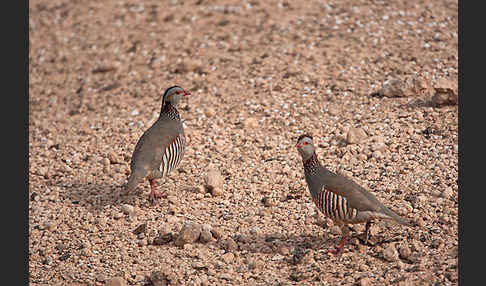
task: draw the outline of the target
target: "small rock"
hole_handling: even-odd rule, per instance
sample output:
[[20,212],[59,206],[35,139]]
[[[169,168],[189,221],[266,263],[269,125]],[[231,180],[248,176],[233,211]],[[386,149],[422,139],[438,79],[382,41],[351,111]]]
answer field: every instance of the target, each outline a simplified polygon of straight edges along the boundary
[[448,199],[452,197],[453,195],[453,191],[451,187],[446,187],[442,193],[442,197],[446,199]]
[[435,93],[431,100],[433,104],[438,106],[445,105],[458,105],[458,95],[457,88],[458,90],[458,85],[456,80],[451,80],[444,78],[440,78],[434,85]]
[[383,142],[376,142],[371,145],[371,150],[374,151],[382,151],[386,149],[387,145]]
[[260,271],[262,270],[264,266],[264,262],[261,260],[256,260],[254,261],[250,261],[248,265],[248,269],[251,270],[255,270]]
[[407,96],[408,92],[406,83],[401,80],[397,79],[392,79],[394,80],[389,80],[385,81],[381,88],[376,92],[372,93],[371,96],[388,97],[402,97]]
[[264,197],[262,200],[262,204],[263,203],[265,207],[271,207],[275,205],[275,204],[274,200],[268,197]]
[[224,239],[221,243],[222,248],[226,250],[227,252],[231,252],[237,250],[238,246],[236,242],[231,238]]
[[383,255],[384,259],[390,262],[393,262],[398,260],[398,252],[396,249],[394,244],[392,243],[384,250],[383,251]]
[[211,231],[206,230],[202,230],[200,235],[199,240],[202,243],[206,243],[210,242],[213,238]]
[[209,118],[213,117],[216,113],[216,112],[213,108],[209,107],[204,111],[206,112],[204,112],[207,117]]
[[361,128],[359,128],[351,127],[347,133],[346,138],[347,143],[350,144],[357,144],[361,142],[367,138],[367,135],[365,131]]
[[135,109],[131,112],[131,116],[135,116],[139,115],[139,111],[136,109]]
[[361,278],[359,282],[361,283],[358,285],[363,286],[368,286],[372,285],[370,279],[368,277],[365,277]]
[[243,126],[246,128],[257,128],[259,124],[257,119],[252,117],[250,117],[248,118],[243,121]]
[[200,235],[202,230],[202,226],[199,224],[191,222],[188,222],[183,226],[175,243],[178,246],[184,246],[184,244],[189,243],[193,243],[198,239]]
[[108,155],[108,159],[111,164],[117,164],[121,163],[121,161],[118,155],[114,152],[110,152]]
[[224,180],[220,173],[216,168],[210,167],[208,172],[207,173],[205,181],[206,183],[206,188],[211,192],[213,196],[220,196],[223,194],[223,190]]
[[222,231],[220,229],[216,228],[212,228],[211,231],[212,236],[217,240],[221,239],[222,237]]
[[114,277],[107,281],[105,285],[108,286],[126,286],[126,284],[125,280],[121,277]]
[[372,157],[376,159],[381,159],[383,156],[382,152],[378,150],[377,150],[372,153]]
[[144,223],[140,225],[135,229],[134,228],[133,233],[136,235],[143,233],[147,232],[146,231],[147,225],[147,223]]
[[57,229],[57,223],[53,221],[46,221],[44,224],[44,229],[51,231],[55,231],[53,230]]
[[342,234],[342,231],[340,227],[336,225],[332,225],[334,226],[330,227],[330,229],[329,229],[331,233],[335,235],[339,235]]
[[290,253],[290,249],[287,246],[283,245],[279,247],[278,248],[278,253],[285,256],[289,254]]
[[234,258],[234,254],[230,252],[229,252],[222,255],[222,260],[227,264],[229,264],[233,262]]
[[174,237],[172,233],[161,233],[163,234],[159,234],[153,241],[153,244],[156,245],[162,245],[166,244],[170,242],[174,239]]
[[407,243],[405,243],[405,242],[401,244],[399,250],[400,257],[404,259],[408,259],[410,257],[411,253],[411,251]]
[[134,212],[134,207],[132,205],[126,204],[122,204],[121,206],[121,210],[124,214],[129,215],[133,214]]
[[169,285],[169,281],[170,281],[166,274],[161,271],[155,271],[151,273],[150,279],[153,285],[156,286],[165,286]]

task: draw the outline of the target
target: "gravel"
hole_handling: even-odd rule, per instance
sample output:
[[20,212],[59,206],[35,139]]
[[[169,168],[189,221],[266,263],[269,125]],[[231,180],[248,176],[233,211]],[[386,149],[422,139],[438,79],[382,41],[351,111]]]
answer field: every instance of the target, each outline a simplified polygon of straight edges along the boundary
[[[29,1],[29,249],[29,285],[106,285],[119,276],[126,285],[149,285],[154,282],[175,285],[296,285],[393,285],[457,285],[458,207],[458,109],[457,105],[458,39],[457,1],[279,1],[88,1]],[[327,252],[338,245],[341,235],[332,229],[332,222],[316,211],[305,184],[301,162],[294,145],[299,134],[312,133],[319,158],[329,169],[352,177],[390,208],[419,225],[412,228],[381,222],[374,223],[368,246],[352,238],[337,258]],[[130,156],[140,135],[157,119],[162,91],[176,83],[192,93],[178,106],[187,134],[187,148],[179,168],[157,184],[169,196],[153,204],[148,200],[149,183],[140,184],[137,193],[126,194],[123,187],[129,173]],[[179,246],[175,243],[187,221],[201,226],[198,239]],[[219,173],[217,193],[206,189],[206,177],[211,168]],[[367,137],[355,144],[347,144],[347,133],[352,128],[361,128]],[[376,94],[384,85],[396,82],[401,91],[392,95]],[[392,244],[395,249],[389,262],[384,255]],[[365,227],[355,225],[353,235],[360,235]]]

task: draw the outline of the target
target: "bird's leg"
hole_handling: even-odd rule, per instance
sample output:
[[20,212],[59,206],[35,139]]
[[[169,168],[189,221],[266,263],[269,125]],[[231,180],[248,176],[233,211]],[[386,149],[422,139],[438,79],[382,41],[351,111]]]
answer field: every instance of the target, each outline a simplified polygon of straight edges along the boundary
[[163,193],[158,193],[156,190],[156,186],[155,179],[151,179],[150,181],[149,179],[150,187],[151,187],[150,198],[153,200],[151,201],[155,201],[156,198],[160,198],[165,196],[164,195]]
[[342,235],[343,234],[339,245],[338,246],[335,250],[331,250],[328,252],[330,252],[336,256],[337,255],[340,253],[344,245],[346,244],[348,235],[349,235],[349,228],[345,225],[341,225],[340,227],[342,231]]
[[347,241],[347,236],[345,235],[343,235],[339,245],[338,246],[335,250],[329,250],[329,252],[335,255],[335,256],[339,254],[341,251],[343,247]]
[[369,230],[372,223],[371,221],[367,221],[365,227],[365,239],[364,244],[366,245],[368,244],[369,234]]

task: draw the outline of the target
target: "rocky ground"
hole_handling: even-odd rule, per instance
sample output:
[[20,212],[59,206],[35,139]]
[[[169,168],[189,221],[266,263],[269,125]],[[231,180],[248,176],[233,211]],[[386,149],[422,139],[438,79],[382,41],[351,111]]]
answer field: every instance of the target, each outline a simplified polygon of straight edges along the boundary
[[[457,106],[458,48],[458,1],[271,0],[229,1],[198,0],[142,1],[129,0],[101,1],[29,0],[29,44],[29,279],[30,285],[432,285],[458,285],[458,222],[458,110]],[[372,191],[385,205],[418,224],[414,229],[378,221],[372,228],[370,245],[364,245],[358,237],[365,226],[354,225],[354,237],[338,258],[326,252],[340,241],[340,231],[314,207],[304,181],[301,159],[294,147],[297,137],[306,131],[313,134],[319,158],[329,169],[349,176]],[[178,106],[184,122],[188,144],[180,168],[159,182],[159,188],[169,196],[153,204],[148,200],[149,183],[140,184],[137,194],[124,194],[122,187],[129,173],[130,156],[139,136],[157,119],[162,91],[175,83],[193,93]]]

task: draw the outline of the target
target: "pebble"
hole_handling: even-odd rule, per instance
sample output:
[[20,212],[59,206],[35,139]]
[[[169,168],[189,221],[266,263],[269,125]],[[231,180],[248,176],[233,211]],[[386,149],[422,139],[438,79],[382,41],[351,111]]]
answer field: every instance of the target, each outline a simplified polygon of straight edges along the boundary
[[383,250],[383,255],[384,259],[390,262],[393,262],[398,260],[398,252],[396,249],[394,244],[392,242],[387,248]]
[[191,222],[186,222],[188,223],[185,223],[180,232],[175,243],[178,246],[184,246],[184,244],[190,243],[194,243],[199,237],[201,233],[202,227],[200,224]]
[[208,229],[203,229],[201,232],[199,239],[201,243],[206,243],[210,242],[213,238],[211,231],[207,230]]
[[134,207],[132,205],[126,204],[122,204],[121,206],[121,210],[123,214],[129,215],[133,215],[135,211]]
[[231,252],[237,250],[238,246],[236,242],[231,238],[227,238],[221,242],[222,248],[229,252]]
[[411,253],[411,251],[408,245],[408,243],[402,243],[399,248],[399,253],[401,258],[406,259],[408,259],[410,257]]
[[114,277],[107,281],[105,285],[108,286],[126,286],[126,284],[125,280],[121,277]]
[[406,83],[401,80],[397,79],[391,79],[393,80],[388,80],[384,82],[381,88],[381,89],[376,92],[372,94],[380,96],[385,97],[403,97],[407,95]]
[[334,226],[330,227],[329,231],[333,234],[335,235],[339,235],[342,234],[342,231],[340,227],[336,225],[332,225]]
[[229,252],[222,255],[222,260],[227,264],[229,264],[233,262],[235,257],[233,253]]
[[248,129],[249,128],[257,128],[259,124],[257,119],[252,117],[249,117],[243,121],[243,126]]
[[450,199],[453,195],[453,191],[451,187],[446,187],[442,193],[442,197],[446,199]]
[[210,167],[208,172],[207,172],[205,180],[206,188],[210,191],[213,196],[219,196],[223,195],[223,190],[224,180],[220,172],[216,168]]
[[359,284],[361,286],[368,286],[372,285],[370,279],[371,278],[365,277],[364,277],[360,279]]
[[212,228],[211,231],[212,236],[217,240],[221,239],[223,235],[222,236],[222,231],[218,228]]
[[359,128],[351,127],[347,133],[346,138],[347,143],[350,144],[357,144],[361,142],[367,138],[367,135],[365,131],[361,128]]

